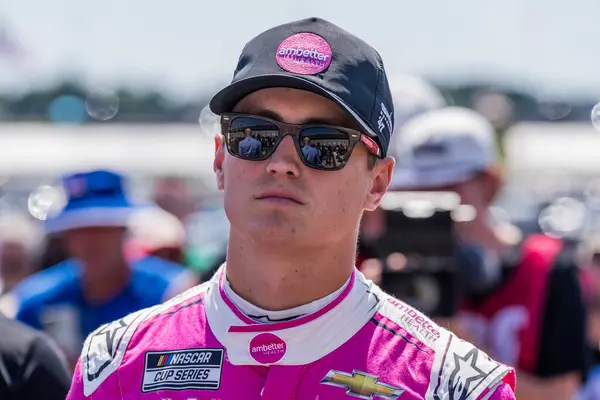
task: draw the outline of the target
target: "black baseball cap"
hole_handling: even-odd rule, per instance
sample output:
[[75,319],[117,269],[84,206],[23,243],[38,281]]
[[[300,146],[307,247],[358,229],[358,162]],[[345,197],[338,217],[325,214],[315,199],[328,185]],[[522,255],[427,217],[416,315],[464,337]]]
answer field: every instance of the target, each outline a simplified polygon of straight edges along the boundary
[[382,59],[376,50],[362,40],[328,21],[318,18],[309,18],[274,27],[260,34],[247,43],[241,54],[231,83],[215,95],[210,102],[210,108],[215,115],[232,111],[236,104],[249,94],[262,89],[274,87],[288,87],[309,91],[334,101],[356,122],[362,131],[374,139],[379,145],[382,157],[386,156],[393,127],[393,101]]

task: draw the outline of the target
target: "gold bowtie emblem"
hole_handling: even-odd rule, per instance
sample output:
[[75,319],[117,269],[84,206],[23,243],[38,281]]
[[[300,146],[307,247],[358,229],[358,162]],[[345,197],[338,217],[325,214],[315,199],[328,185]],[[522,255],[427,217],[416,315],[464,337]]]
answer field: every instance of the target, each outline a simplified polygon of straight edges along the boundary
[[330,370],[321,381],[321,383],[347,389],[347,394],[358,398],[372,400],[374,396],[388,400],[396,400],[405,390],[382,382],[378,382],[379,377],[355,370],[350,374],[340,371]]

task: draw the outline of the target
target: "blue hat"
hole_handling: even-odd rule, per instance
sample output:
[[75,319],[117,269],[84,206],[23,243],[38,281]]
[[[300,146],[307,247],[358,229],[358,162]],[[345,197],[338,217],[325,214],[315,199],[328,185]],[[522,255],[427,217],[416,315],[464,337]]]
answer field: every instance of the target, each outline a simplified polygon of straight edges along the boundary
[[94,171],[69,175],[63,178],[63,185],[67,198],[67,203],[59,214],[46,220],[46,231],[53,233],[72,229],[88,227],[126,227],[131,213],[134,209],[133,205],[127,198],[123,186],[123,178],[119,175],[109,171],[98,170]]

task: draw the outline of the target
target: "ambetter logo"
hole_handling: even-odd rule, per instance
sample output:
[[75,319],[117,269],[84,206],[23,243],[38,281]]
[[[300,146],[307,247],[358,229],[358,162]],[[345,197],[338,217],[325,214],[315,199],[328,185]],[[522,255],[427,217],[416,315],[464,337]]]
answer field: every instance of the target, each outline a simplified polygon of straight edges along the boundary
[[311,75],[319,73],[325,70],[331,62],[332,56],[332,51],[330,46],[326,40],[316,34],[310,33],[299,33],[289,37],[282,42],[277,49],[276,58],[278,65],[286,71],[297,74],[306,75]]
[[262,364],[272,364],[277,362],[282,359],[286,352],[286,344],[282,339],[275,335],[270,333],[264,333],[258,335],[251,340],[250,345],[250,355],[257,361]]

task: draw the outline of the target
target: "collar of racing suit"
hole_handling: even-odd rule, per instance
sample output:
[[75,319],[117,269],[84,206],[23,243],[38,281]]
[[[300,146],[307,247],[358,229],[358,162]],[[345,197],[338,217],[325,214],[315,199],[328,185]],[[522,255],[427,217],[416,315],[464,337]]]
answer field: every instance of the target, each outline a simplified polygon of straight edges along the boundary
[[225,273],[225,265],[210,280],[205,296],[204,302],[209,325],[216,338],[225,346],[230,364],[238,365],[269,365],[269,362],[259,362],[252,357],[249,351],[253,341],[264,334],[274,335],[285,347],[285,356],[276,363],[279,365],[301,365],[313,362],[334,351],[358,332],[374,315],[383,305],[379,288],[365,278],[359,271],[355,269],[348,283],[333,300],[315,312],[287,321],[264,324],[250,318],[237,308],[225,293],[222,286]]
[[316,312],[336,299],[340,295],[350,282],[350,278],[336,291],[320,299],[314,301],[310,303],[289,309],[278,311],[271,311],[263,309],[245,300],[240,296],[234,292],[225,276],[221,275],[222,282],[221,287],[224,295],[243,313],[247,316],[261,323],[273,323],[287,321],[309,314]]

